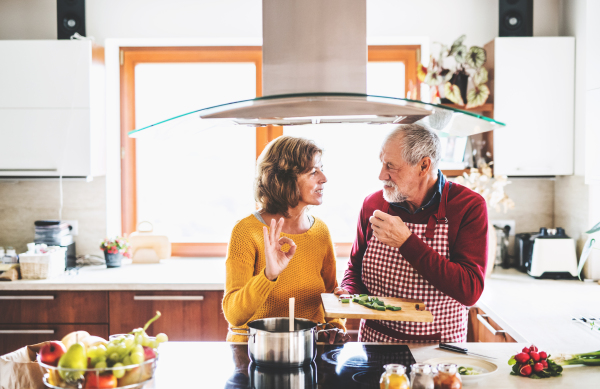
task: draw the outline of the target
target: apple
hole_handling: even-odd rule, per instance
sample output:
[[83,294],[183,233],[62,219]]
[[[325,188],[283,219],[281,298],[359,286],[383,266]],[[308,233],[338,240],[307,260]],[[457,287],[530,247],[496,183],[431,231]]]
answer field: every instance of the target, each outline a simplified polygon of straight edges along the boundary
[[98,374],[95,372],[88,372],[85,377],[86,380],[84,389],[109,389],[117,387],[117,380],[115,376],[111,373]]
[[145,361],[156,358],[156,353],[153,348],[145,346],[143,346],[144,352],[144,357]]
[[38,357],[40,362],[49,365],[53,366],[57,366],[58,362],[62,355],[66,353],[67,350],[63,343],[59,341],[49,341],[40,349]]

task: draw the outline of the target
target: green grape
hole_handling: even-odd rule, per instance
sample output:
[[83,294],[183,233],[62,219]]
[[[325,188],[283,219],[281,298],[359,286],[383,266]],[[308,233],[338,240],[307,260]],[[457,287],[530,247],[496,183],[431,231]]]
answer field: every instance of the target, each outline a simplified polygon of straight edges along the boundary
[[122,362],[124,366],[129,366],[133,364],[133,363],[130,356],[128,355],[129,356],[125,356],[125,358],[123,358]]
[[142,355],[144,354],[144,350],[142,345],[136,345],[132,351],[131,353],[141,353]]
[[148,339],[147,337],[143,339],[142,346],[144,346],[149,347],[151,342],[149,338]]
[[158,333],[160,334],[156,335],[156,341],[158,344],[163,343],[168,341],[168,336],[164,333]]
[[149,347],[154,348],[154,349],[158,347],[158,343],[154,340],[150,340],[150,342],[149,342],[147,347]]
[[107,353],[107,349],[105,345],[101,344],[97,346],[96,351],[96,357],[105,357]]
[[135,341],[133,337],[128,337],[124,342],[127,348],[128,348],[134,345]]
[[127,345],[126,347],[125,343],[122,343],[118,346],[117,351],[117,352],[121,358],[125,356],[127,353]]
[[96,357],[91,359],[91,365],[94,366],[99,362],[106,362],[106,358],[103,356],[99,356],[101,357]]
[[135,336],[135,340],[134,340],[136,344],[141,345],[143,341],[143,336],[140,334],[138,334]]
[[120,358],[119,354],[115,352],[111,354],[110,355],[108,359],[114,362],[118,361]]
[[91,346],[93,347],[88,348],[86,354],[88,357],[94,359],[97,355],[98,348],[95,346]]
[[117,379],[122,378],[125,374],[125,369],[122,367],[125,366],[121,363],[116,363],[113,367],[113,374]]
[[110,355],[116,352],[117,350],[117,345],[116,345],[113,343],[109,343],[109,346],[108,344],[106,354],[109,355]]
[[133,353],[132,353],[130,358],[132,363],[135,364],[139,364],[143,362],[144,362],[144,355],[143,353],[135,352]]
[[97,369],[103,369],[107,368],[107,364],[106,361],[100,361],[93,365]]

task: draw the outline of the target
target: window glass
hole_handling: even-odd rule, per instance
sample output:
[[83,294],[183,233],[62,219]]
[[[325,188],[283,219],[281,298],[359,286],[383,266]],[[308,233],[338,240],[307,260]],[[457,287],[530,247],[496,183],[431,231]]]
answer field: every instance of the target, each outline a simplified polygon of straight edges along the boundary
[[[195,114],[188,120],[177,122],[177,131],[146,136],[136,139],[137,207],[138,221],[151,221],[156,232],[167,234],[172,242],[228,242],[232,227],[236,221],[250,214],[255,208],[252,187],[256,154],[256,131],[252,128],[242,126],[220,127],[217,132],[210,129],[196,130],[199,122]],[[163,119],[204,107],[256,97],[256,69],[254,63],[151,63],[137,65],[135,71],[135,101],[136,129]]]

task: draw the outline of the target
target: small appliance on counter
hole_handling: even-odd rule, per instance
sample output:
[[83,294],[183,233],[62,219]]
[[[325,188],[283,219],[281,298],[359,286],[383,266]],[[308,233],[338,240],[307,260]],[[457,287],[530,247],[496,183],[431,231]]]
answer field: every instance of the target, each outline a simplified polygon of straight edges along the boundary
[[34,222],[35,228],[35,232],[34,243],[39,244],[45,244],[49,246],[60,246],[66,248],[65,261],[65,269],[69,268],[76,267],[76,248],[71,231],[72,227],[68,223],[62,222],[59,220],[39,220]]
[[535,278],[554,279],[573,279],[577,277],[577,262],[575,244],[575,240],[567,236],[563,228],[559,227],[555,229],[541,228],[539,233],[524,233],[516,234],[515,244],[516,246],[515,251],[517,258],[517,269],[526,273]]
[[171,243],[166,235],[159,235],[153,232],[153,226],[151,222],[143,221],[139,223],[138,222],[137,231],[131,233],[128,239],[131,247],[132,257],[132,263],[157,263],[161,260],[170,258],[171,254]]

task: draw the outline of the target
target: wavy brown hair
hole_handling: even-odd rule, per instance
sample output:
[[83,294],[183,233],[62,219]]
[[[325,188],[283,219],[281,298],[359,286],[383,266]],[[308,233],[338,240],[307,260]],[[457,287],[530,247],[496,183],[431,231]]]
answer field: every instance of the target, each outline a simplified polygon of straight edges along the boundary
[[321,155],[322,151],[313,141],[302,138],[289,136],[280,136],[268,144],[257,160],[257,170],[254,185],[255,201],[267,212],[271,214],[282,214],[289,218],[288,209],[298,206],[301,196],[297,180],[299,175],[307,172],[312,168],[315,155]]

